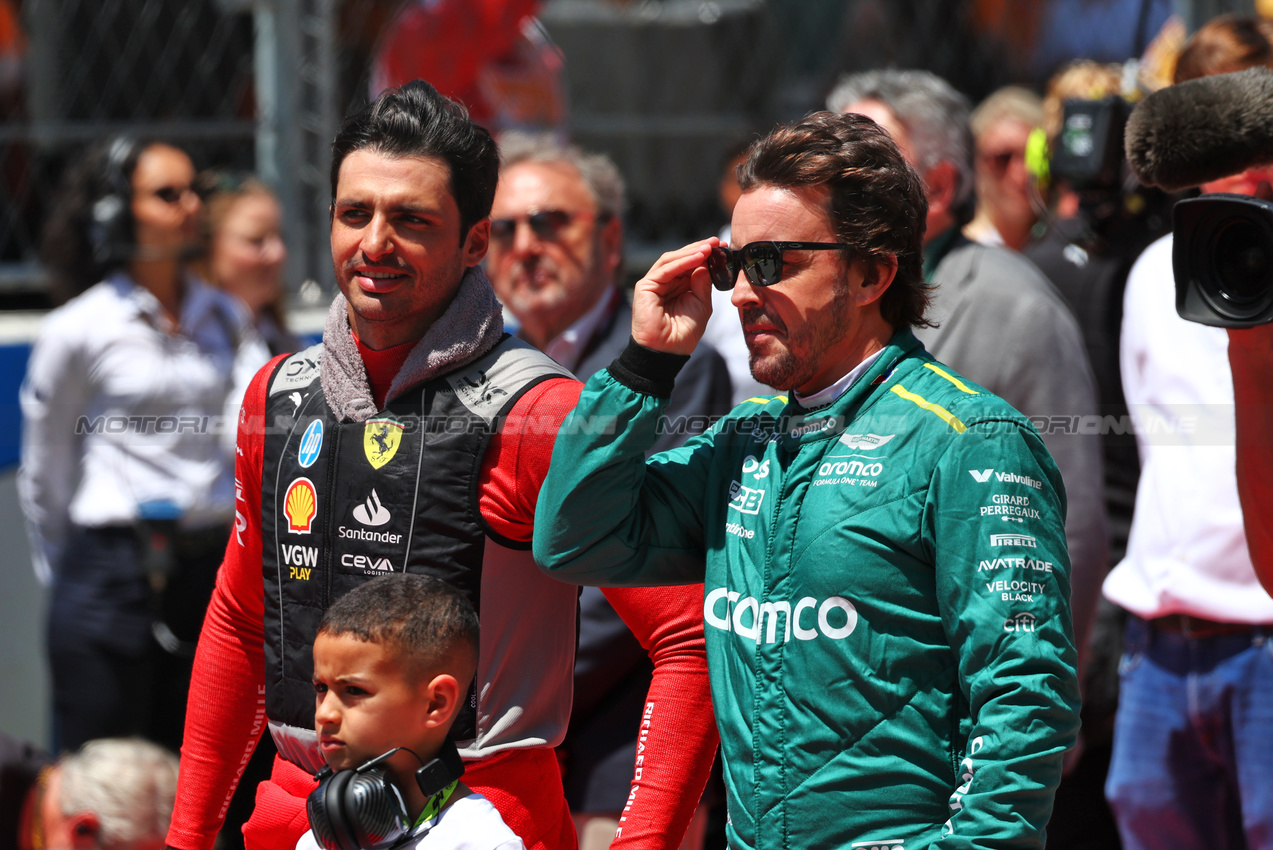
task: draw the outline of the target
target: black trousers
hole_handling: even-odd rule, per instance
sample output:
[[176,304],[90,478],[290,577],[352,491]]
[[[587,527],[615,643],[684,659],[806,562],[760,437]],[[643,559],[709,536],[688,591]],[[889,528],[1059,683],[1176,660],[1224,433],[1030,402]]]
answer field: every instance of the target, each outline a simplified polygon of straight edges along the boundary
[[[180,747],[192,661],[190,650],[196,641],[229,535],[229,528],[175,534],[170,542],[173,570],[162,593],[155,591],[145,569],[147,539],[133,527],[73,528],[55,574],[45,632],[52,678],[55,748],[72,750],[92,738],[138,734],[177,751]],[[177,641],[168,640],[167,649],[156,640],[156,624],[162,624]]]

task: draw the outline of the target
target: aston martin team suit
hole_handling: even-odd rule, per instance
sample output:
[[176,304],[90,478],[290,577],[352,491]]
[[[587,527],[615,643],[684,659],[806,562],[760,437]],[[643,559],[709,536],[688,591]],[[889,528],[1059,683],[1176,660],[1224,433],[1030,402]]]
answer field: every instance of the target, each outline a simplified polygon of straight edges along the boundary
[[631,345],[608,369],[591,378],[557,442],[536,517],[535,558],[555,577],[582,583],[621,585],[682,584],[704,578],[708,664],[724,759],[731,848],[1041,848],[1064,753],[1077,736],[1079,697],[1075,670],[1062,479],[1035,429],[1009,405],[930,358],[909,330],[900,330],[879,354],[840,382],[848,388],[809,407],[783,396],[741,405],[700,438],[644,460],[680,358]]

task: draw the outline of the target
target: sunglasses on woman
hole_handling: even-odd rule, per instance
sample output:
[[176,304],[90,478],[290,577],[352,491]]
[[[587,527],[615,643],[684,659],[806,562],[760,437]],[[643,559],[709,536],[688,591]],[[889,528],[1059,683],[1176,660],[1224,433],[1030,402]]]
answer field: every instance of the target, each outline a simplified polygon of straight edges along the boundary
[[713,285],[717,290],[728,291],[733,288],[740,271],[744,273],[751,285],[758,287],[772,286],[782,280],[783,268],[783,252],[791,250],[829,250],[844,249],[852,247],[845,243],[780,241],[756,241],[736,250],[723,246],[714,247],[708,256],[706,265]]

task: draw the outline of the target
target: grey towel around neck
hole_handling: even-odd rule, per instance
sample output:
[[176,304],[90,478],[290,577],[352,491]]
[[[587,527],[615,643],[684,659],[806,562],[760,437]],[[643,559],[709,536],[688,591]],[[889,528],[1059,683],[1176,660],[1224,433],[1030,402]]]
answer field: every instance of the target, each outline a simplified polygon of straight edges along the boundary
[[[480,358],[498,343],[503,333],[502,311],[489,281],[479,266],[466,271],[453,301],[413,348],[387,393],[386,404],[410,388]],[[366,370],[354,339],[348,316],[348,304],[343,294],[337,294],[329,311],[324,331],[321,382],[327,402],[340,421],[365,422],[378,413]]]

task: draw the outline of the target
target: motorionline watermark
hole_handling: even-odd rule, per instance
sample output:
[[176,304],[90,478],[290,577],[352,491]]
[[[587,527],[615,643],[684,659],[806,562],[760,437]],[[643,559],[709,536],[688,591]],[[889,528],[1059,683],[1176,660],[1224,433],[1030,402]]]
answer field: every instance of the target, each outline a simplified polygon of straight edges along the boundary
[[74,432],[77,436],[92,435],[144,434],[173,435],[183,434],[216,435],[225,433],[233,428],[233,420],[226,416],[192,415],[161,415],[115,414],[90,417],[82,415],[76,420]]
[[[1025,416],[1031,427],[1044,437],[1098,437],[1163,444],[1234,445],[1235,405],[1140,406],[1131,412],[1078,414],[1060,413]],[[289,434],[307,425],[313,417],[214,415],[192,414],[120,414],[79,415],[74,424],[74,436],[219,436],[236,431],[248,435]],[[758,440],[782,436],[833,435],[865,429],[881,435],[904,433],[916,427],[912,418],[899,416],[876,416],[865,422],[845,422],[842,417],[820,417],[816,414],[781,415],[765,414],[728,418],[710,415],[659,416],[653,426],[656,435],[694,436],[714,429],[719,434],[736,433]],[[490,421],[479,417],[460,415],[402,417],[400,424],[405,433],[456,434],[501,432],[525,435],[612,435],[618,432],[620,415],[568,416],[564,422],[551,415],[538,416],[533,414]],[[1020,420],[998,418],[967,423],[981,431],[1006,432],[1020,429]],[[1272,435],[1257,435],[1257,439],[1273,441]]]

